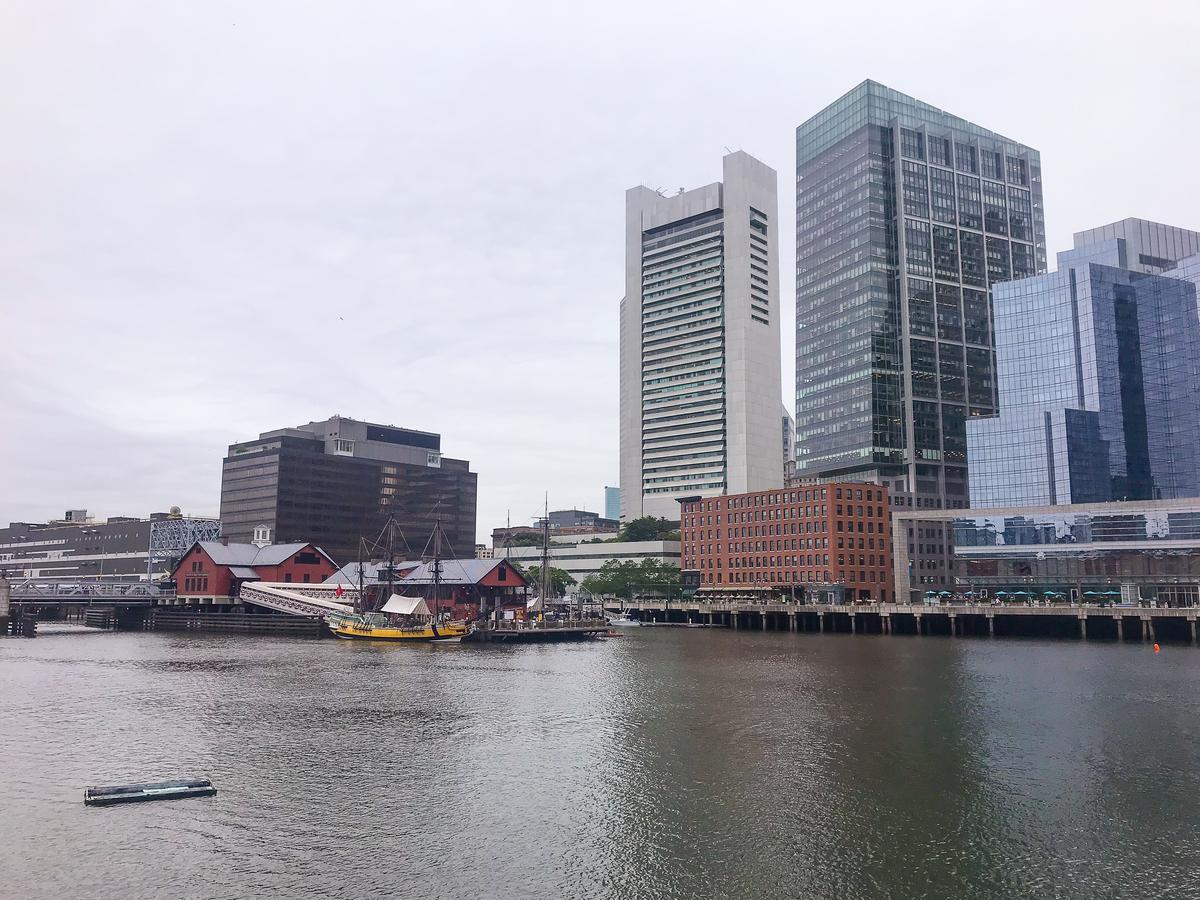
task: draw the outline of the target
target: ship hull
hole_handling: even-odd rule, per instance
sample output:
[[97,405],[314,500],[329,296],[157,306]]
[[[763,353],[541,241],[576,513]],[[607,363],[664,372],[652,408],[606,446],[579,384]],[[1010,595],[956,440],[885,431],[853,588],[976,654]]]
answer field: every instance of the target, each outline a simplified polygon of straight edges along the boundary
[[336,637],[347,640],[381,641],[401,643],[440,642],[459,642],[467,633],[465,626],[448,626],[440,627],[435,631],[431,628],[409,628],[332,626],[331,630]]

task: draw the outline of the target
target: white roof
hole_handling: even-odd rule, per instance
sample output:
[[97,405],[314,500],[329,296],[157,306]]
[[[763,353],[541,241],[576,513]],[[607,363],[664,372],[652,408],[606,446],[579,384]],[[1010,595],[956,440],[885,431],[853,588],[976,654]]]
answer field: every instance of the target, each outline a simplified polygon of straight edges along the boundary
[[430,616],[431,613],[426,602],[422,597],[393,594],[379,611],[386,613],[404,615],[411,615]]

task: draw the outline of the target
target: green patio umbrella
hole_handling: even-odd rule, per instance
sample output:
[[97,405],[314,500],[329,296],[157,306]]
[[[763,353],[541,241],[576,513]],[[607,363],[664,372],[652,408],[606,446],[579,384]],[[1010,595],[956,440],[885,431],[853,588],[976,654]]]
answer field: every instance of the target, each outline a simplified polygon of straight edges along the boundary
[[1032,594],[1026,591],[1022,590],[1020,591],[1014,592],[1013,596],[1026,596],[1024,597],[1032,596]]
[[1083,596],[1101,596],[1100,592],[1090,591],[1084,591]]
[[1104,592],[1104,596],[1111,596],[1120,597],[1121,595],[1119,591],[1113,590],[1109,590]]
[[998,598],[1000,597],[1004,597],[1008,596],[1008,593],[1002,590],[997,592],[996,592],[995,596]]

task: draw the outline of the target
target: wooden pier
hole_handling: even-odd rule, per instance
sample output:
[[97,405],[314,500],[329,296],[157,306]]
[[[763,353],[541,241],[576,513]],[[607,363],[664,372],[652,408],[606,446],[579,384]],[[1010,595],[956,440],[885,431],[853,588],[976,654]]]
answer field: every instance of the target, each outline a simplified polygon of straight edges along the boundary
[[703,602],[650,600],[614,602],[606,607],[614,611],[623,610],[641,622],[699,624],[735,629],[922,636],[1037,637],[1129,641],[1197,643],[1197,607],[1168,607],[1079,605],[889,604],[822,605],[818,604]]
[[264,634],[319,638],[328,633],[326,627],[320,619],[280,614],[248,614],[211,612],[207,610],[192,612],[172,608],[165,610],[155,609],[147,619],[145,626],[146,630],[163,631],[183,631],[197,633],[227,633]]

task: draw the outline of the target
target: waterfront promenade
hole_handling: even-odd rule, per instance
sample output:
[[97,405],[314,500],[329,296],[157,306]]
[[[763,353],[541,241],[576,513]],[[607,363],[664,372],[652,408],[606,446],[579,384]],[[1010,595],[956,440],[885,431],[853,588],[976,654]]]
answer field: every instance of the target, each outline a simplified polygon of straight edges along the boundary
[[1197,644],[1197,607],[1154,607],[1101,605],[947,604],[847,604],[839,605],[657,599],[637,601],[614,601],[605,607],[611,611],[625,610],[633,617],[649,624],[707,625],[726,628],[862,634],[976,636],[1028,636],[1156,642],[1161,640]]

